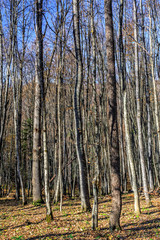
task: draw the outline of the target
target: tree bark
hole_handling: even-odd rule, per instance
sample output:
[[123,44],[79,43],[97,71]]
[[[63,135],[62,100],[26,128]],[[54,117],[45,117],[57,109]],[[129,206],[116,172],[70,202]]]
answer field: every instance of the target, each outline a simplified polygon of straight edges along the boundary
[[137,178],[136,174],[135,165],[133,158],[131,143],[130,135],[129,130],[128,118],[127,107],[127,98],[126,79],[126,68],[125,64],[126,64],[125,60],[123,42],[123,34],[122,30],[123,26],[123,8],[124,2],[125,1],[121,0],[120,9],[120,34],[119,38],[120,50],[120,70],[121,88],[123,96],[122,100],[123,102],[123,109],[124,119],[125,133],[126,147],[127,157],[129,164],[131,172],[132,180],[132,186],[134,193],[134,210],[136,214],[140,214],[140,204],[138,190]]
[[[21,186],[22,194],[22,199],[23,205],[26,204],[25,191],[24,187],[23,180],[20,168],[21,162],[21,127],[22,107],[21,109],[22,103],[22,78],[18,76],[18,53],[17,32],[17,21],[18,21],[17,17],[18,5],[16,0],[13,0],[12,4],[11,5],[11,12],[12,32],[12,60],[12,71],[13,91],[14,112],[14,117],[15,137],[15,146],[16,166],[16,170],[17,176],[16,180],[18,188]],[[17,189],[17,198],[19,201],[19,189]],[[21,73],[21,68],[20,71]]]
[[35,4],[36,18],[36,51],[35,72],[35,94],[34,111],[34,115],[33,136],[33,155],[32,174],[33,194],[33,201],[34,203],[38,202],[42,202],[41,188],[40,169],[41,149],[41,143],[40,139],[41,131],[41,85],[43,81],[43,52],[42,54],[43,48],[42,27],[42,5],[43,1],[42,0],[38,0]]
[[46,121],[46,117],[45,100],[45,94],[43,90],[43,121],[43,144],[44,160],[44,175],[45,191],[46,208],[46,218],[47,222],[50,222],[53,218],[51,207],[50,195],[49,186],[49,168],[48,157],[47,140],[47,136]]
[[112,208],[110,216],[110,230],[112,231],[120,228],[121,201],[120,182],[120,165],[119,148],[118,135],[117,112],[117,99],[116,89],[117,91],[116,84],[115,67],[114,44],[113,24],[112,13],[112,0],[104,0],[105,8],[105,22],[106,40],[107,60],[108,76],[107,80],[108,88],[108,119],[109,129],[110,147],[110,151],[111,173],[111,180],[112,202]]
[[[144,57],[145,75],[145,79],[146,77],[145,83],[146,97],[146,101],[147,119],[147,134],[148,142],[147,146],[148,154],[148,170],[149,182],[149,186],[150,190],[154,190],[153,175],[153,162],[152,147],[151,126],[151,106],[150,99],[149,76],[148,68],[147,55],[145,50],[144,52]],[[140,6],[142,17],[142,31],[143,45],[146,50],[145,34],[144,18],[143,7],[142,0],[140,0]],[[160,140],[159,142],[158,145],[160,142]]]
[[[160,132],[159,121],[158,104],[156,88],[156,85],[154,73],[154,67],[153,56],[154,58],[153,52],[153,48],[152,31],[152,26],[151,9],[151,4],[152,4],[149,0],[149,29],[150,51],[150,60],[151,72],[152,84],[153,88],[154,104],[154,108],[153,112],[155,121],[156,128],[158,141],[158,155],[160,156]],[[160,159],[160,157],[158,158]],[[160,164],[160,160],[159,161]],[[150,175],[149,176],[150,178]]]
[[142,137],[142,133],[141,118],[142,116],[141,111],[140,98],[139,81],[139,77],[138,58],[138,46],[137,41],[138,43],[137,32],[137,19],[136,4],[136,0],[134,0],[133,4],[134,18],[134,34],[135,44],[134,42],[135,50],[135,71],[136,89],[136,94],[137,112],[137,119],[138,137],[138,141],[140,157],[141,169],[142,175],[143,189],[147,205],[150,205],[150,201],[149,197],[148,188],[147,178],[146,171],[146,166],[144,156],[143,142]]
[[75,48],[76,58],[76,79],[74,95],[74,110],[75,126],[76,150],[79,167],[80,184],[81,204],[82,211],[87,211],[91,209],[89,198],[88,184],[87,177],[87,171],[85,155],[84,151],[83,138],[82,125],[81,108],[80,103],[81,105],[81,93],[83,77],[83,73],[82,54],[80,41],[80,37],[79,16],[79,0],[73,0],[73,31]]
[[95,160],[94,173],[93,182],[92,180],[93,187],[93,191],[94,201],[92,211],[92,229],[95,230],[98,225],[98,195],[99,175],[100,172],[99,167],[100,169],[99,164],[101,155],[100,154],[100,131],[99,112],[99,108],[97,99],[96,74],[96,35],[94,21],[94,2],[95,1],[91,0],[91,24],[92,40],[92,44],[93,64],[93,110],[94,114],[93,117],[93,121],[95,121],[94,126],[95,126],[93,130],[94,130],[94,137],[93,135],[94,140]]

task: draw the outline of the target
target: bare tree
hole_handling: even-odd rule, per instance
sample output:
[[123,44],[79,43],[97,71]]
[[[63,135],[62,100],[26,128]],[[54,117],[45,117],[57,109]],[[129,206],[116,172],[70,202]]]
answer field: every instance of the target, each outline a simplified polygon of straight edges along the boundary
[[120,181],[120,168],[119,147],[118,136],[117,113],[116,84],[115,67],[114,44],[113,24],[112,13],[112,0],[104,0],[105,10],[105,23],[106,39],[107,61],[108,76],[107,80],[108,96],[108,117],[110,145],[109,151],[110,151],[111,173],[111,180],[112,202],[112,209],[110,215],[110,229],[112,230],[119,229],[120,227],[121,202]]
[[[143,51],[144,60],[145,74],[146,81],[145,82],[146,100],[147,119],[147,137],[148,142],[147,146],[148,164],[148,170],[149,184],[150,190],[152,190],[154,189],[153,176],[153,171],[152,167],[154,159],[153,161],[152,147],[152,143],[151,128],[151,111],[150,94],[150,89],[149,84],[150,86],[149,75],[149,71],[148,66],[147,55],[146,51]],[[142,17],[141,21],[142,25],[142,33],[143,45],[146,50],[145,32],[144,17],[143,5],[142,0],[140,0],[140,9]],[[152,63],[151,66],[152,68]]]
[[139,76],[138,57],[138,46],[137,41],[138,43],[137,30],[137,17],[136,4],[136,0],[134,0],[133,5],[134,24],[134,37],[135,41],[134,45],[135,49],[135,71],[136,89],[136,95],[137,113],[137,119],[138,137],[138,141],[140,157],[141,169],[142,173],[143,189],[145,197],[146,202],[149,206],[150,202],[148,190],[148,187],[146,171],[146,166],[144,157],[144,153],[142,137],[142,133],[141,118],[142,114],[141,113],[140,94],[139,85]]
[[35,2],[36,22],[36,50],[35,71],[35,93],[34,112],[34,116],[33,137],[33,157],[32,174],[33,194],[33,202],[40,202],[42,201],[41,188],[40,169],[41,149],[41,143],[40,139],[41,135],[41,91],[42,91],[41,87],[43,83],[43,46],[42,25],[42,10],[43,0],[38,0]]
[[124,2],[125,1],[121,0],[120,5],[120,34],[119,38],[120,58],[120,77],[122,94],[122,98],[123,110],[124,118],[125,134],[126,146],[127,158],[129,163],[131,174],[132,184],[132,188],[134,192],[134,209],[136,214],[139,214],[140,212],[140,204],[138,190],[137,178],[136,174],[135,163],[133,157],[132,149],[131,145],[131,141],[130,136],[128,119],[127,102],[127,98],[126,79],[126,69],[125,71],[126,66],[124,49],[123,44],[123,14]]
[[20,168],[21,164],[21,125],[22,107],[21,109],[22,103],[22,79],[20,75],[19,77],[18,58],[18,54],[17,25],[18,18],[17,14],[18,10],[18,4],[16,0],[12,0],[14,1],[11,1],[11,13],[12,35],[12,72],[13,92],[14,112],[14,117],[15,137],[15,146],[16,166],[16,170],[17,176],[16,174],[17,190],[17,199],[19,199],[19,191],[18,189],[21,185],[22,193],[22,201],[24,205],[26,202],[24,185],[22,176]]
[[91,9],[91,27],[92,39],[92,43],[93,63],[93,111],[95,116],[94,121],[95,121],[94,126],[94,144],[95,158],[95,162],[94,171],[95,171],[92,182],[93,186],[93,191],[94,201],[92,211],[92,228],[95,230],[98,225],[98,193],[99,175],[100,171],[99,167],[100,157],[101,157],[100,152],[101,147],[100,146],[100,132],[99,113],[99,109],[97,97],[97,89],[96,84],[97,86],[96,79],[97,81],[96,72],[96,35],[94,19],[94,1],[92,0],[91,1],[90,5]]
[[82,123],[81,110],[81,94],[83,78],[83,70],[82,55],[80,38],[79,13],[79,9],[80,1],[78,0],[73,0],[73,31],[75,48],[76,58],[76,79],[74,95],[74,107],[75,127],[76,149],[78,162],[79,166],[80,186],[81,202],[81,206],[82,210],[87,211],[91,209],[90,205],[88,187],[87,175],[87,171],[85,155],[83,141]]

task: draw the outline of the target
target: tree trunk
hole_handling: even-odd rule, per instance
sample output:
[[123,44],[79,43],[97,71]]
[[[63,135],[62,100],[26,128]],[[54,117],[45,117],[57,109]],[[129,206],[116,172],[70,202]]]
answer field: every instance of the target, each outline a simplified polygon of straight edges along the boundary
[[134,34],[135,44],[134,42],[135,48],[135,71],[136,89],[136,94],[137,112],[137,121],[138,135],[138,139],[140,158],[141,168],[143,185],[143,189],[147,205],[150,205],[150,201],[149,197],[148,188],[147,178],[146,171],[146,166],[144,156],[143,142],[142,138],[142,134],[141,117],[142,117],[141,110],[140,99],[139,80],[139,75],[138,70],[139,72],[138,65],[138,47],[137,40],[138,42],[137,33],[137,19],[136,4],[136,0],[134,0],[133,4],[134,12]]
[[92,44],[93,64],[93,107],[94,105],[93,110],[94,114],[93,115],[93,121],[95,121],[94,126],[95,126],[93,130],[94,130],[94,137],[93,135],[94,141],[95,156],[94,177],[92,182],[93,184],[93,190],[94,202],[92,212],[92,229],[95,230],[98,225],[98,193],[99,175],[100,171],[99,168],[100,156],[101,158],[100,151],[100,131],[99,112],[99,108],[97,99],[96,74],[96,35],[94,23],[94,11],[93,9],[94,5],[93,0],[91,0],[91,24],[92,40]]
[[136,214],[140,214],[140,207],[139,196],[138,192],[137,179],[135,167],[132,152],[130,136],[129,131],[128,119],[127,114],[126,91],[126,89],[123,93],[123,104],[124,118],[125,130],[126,146],[127,156],[131,172],[132,180],[132,182],[131,182],[134,193],[134,209]]
[[140,204],[139,199],[137,179],[136,172],[135,168],[132,151],[131,142],[129,130],[128,118],[127,111],[127,100],[126,81],[126,74],[125,68],[126,68],[125,64],[125,60],[123,44],[123,35],[122,31],[123,23],[123,0],[121,0],[120,11],[120,34],[119,38],[120,50],[120,73],[121,85],[121,89],[123,93],[123,100],[122,98],[123,103],[123,107],[124,121],[125,131],[126,147],[127,157],[129,164],[131,172],[132,180],[132,186],[134,193],[134,209],[136,214],[140,214]]
[[46,118],[45,101],[45,94],[43,91],[43,144],[44,160],[44,175],[45,191],[46,208],[46,218],[47,222],[50,222],[53,218],[51,207],[50,199],[49,182],[49,168],[48,157],[47,140],[47,135],[46,122]]
[[150,23],[149,27],[149,31],[150,47],[150,62],[151,70],[152,84],[153,88],[154,104],[154,108],[153,113],[154,115],[156,128],[158,141],[158,148],[159,164],[160,162],[160,131],[159,122],[158,107],[158,103],[156,89],[156,85],[154,73],[154,67],[153,56],[154,58],[152,47],[153,49],[152,36],[152,26],[151,9],[151,3],[149,3],[149,23]]
[[77,157],[79,166],[80,186],[81,201],[81,205],[82,211],[87,211],[91,209],[90,205],[89,196],[88,186],[87,175],[87,171],[85,155],[84,151],[83,138],[82,125],[81,108],[80,104],[81,100],[81,93],[83,77],[83,72],[82,55],[80,41],[80,37],[79,16],[79,0],[73,0],[73,31],[75,48],[76,58],[76,79],[74,97],[74,108],[75,128],[76,148]]
[[107,59],[108,75],[108,79],[107,77],[108,85],[108,122],[109,126],[110,150],[111,173],[111,180],[112,202],[112,208],[110,216],[110,227],[111,231],[120,228],[121,201],[120,182],[120,167],[119,148],[118,135],[117,112],[116,86],[115,67],[114,44],[113,24],[112,13],[112,0],[104,0],[105,8],[105,19],[106,41]]
[[42,54],[43,48],[42,25],[42,0],[38,0],[35,4],[36,18],[36,52],[35,73],[35,94],[34,111],[34,115],[33,136],[33,157],[32,174],[33,194],[33,202],[35,203],[42,202],[41,188],[40,169],[41,149],[41,143],[40,139],[41,131],[41,85],[43,81],[43,52]]
[[[22,102],[22,78],[18,76],[18,52],[17,33],[17,10],[18,12],[17,5],[18,7],[17,2],[18,1],[14,0],[11,5],[11,10],[12,32],[13,36],[12,37],[13,41],[12,46],[13,47],[12,54],[12,72],[13,88],[13,92],[14,112],[14,117],[15,137],[15,147],[16,165],[17,179],[16,179],[18,189],[21,185],[22,194],[22,198],[23,206],[26,202],[25,195],[25,191],[21,172],[20,168],[21,162],[21,128]],[[19,188],[17,192],[17,197],[19,201]],[[20,68],[20,72],[21,74],[21,70]]]
[[[149,186],[150,190],[152,190],[154,189],[153,176],[153,163],[152,158],[153,160],[152,149],[152,145],[151,128],[151,111],[150,96],[149,79],[148,64],[147,59],[147,55],[145,50],[144,52],[144,56],[145,74],[146,81],[145,82],[146,98],[146,102],[147,118],[147,132],[148,142],[147,146],[148,154],[148,170],[149,182]],[[143,7],[142,0],[140,0],[140,5],[142,17],[142,31],[143,45],[146,50],[145,34],[144,18]],[[151,29],[150,30],[151,32]],[[160,144],[160,141],[159,142]]]

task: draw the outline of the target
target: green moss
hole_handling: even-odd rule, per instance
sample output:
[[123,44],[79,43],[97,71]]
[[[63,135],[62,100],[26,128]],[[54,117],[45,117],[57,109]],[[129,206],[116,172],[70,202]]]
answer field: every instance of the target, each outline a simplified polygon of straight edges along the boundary
[[25,238],[23,236],[19,236],[17,237],[12,237],[11,239],[17,240],[21,240]]
[[52,214],[48,214],[50,215],[46,215],[46,219],[47,223],[50,223],[53,219],[53,218]]
[[44,202],[41,198],[40,200],[34,201],[33,200],[33,205],[36,206],[42,206],[40,205],[44,203]]

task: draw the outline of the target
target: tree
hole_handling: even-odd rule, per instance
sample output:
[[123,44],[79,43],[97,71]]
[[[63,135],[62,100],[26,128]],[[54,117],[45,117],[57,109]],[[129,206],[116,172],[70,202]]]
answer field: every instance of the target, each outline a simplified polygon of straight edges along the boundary
[[94,201],[92,211],[92,228],[95,230],[98,225],[98,194],[99,174],[100,170],[99,168],[99,164],[101,156],[100,151],[101,147],[100,146],[100,132],[99,113],[99,108],[97,98],[97,89],[96,84],[97,86],[96,80],[97,76],[96,75],[96,36],[94,18],[94,1],[92,0],[91,1],[90,5],[91,9],[91,28],[92,38],[93,66],[93,111],[95,116],[94,121],[95,121],[94,126],[94,144],[95,158],[95,162],[94,171],[95,171],[92,182],[93,186],[93,191]]
[[[9,85],[10,73],[10,69],[12,54],[11,34],[11,22],[10,25],[10,35],[9,48],[8,52],[6,51],[4,43],[4,36],[2,22],[2,15],[0,10],[0,63],[1,61],[0,66],[0,154],[0,169],[1,167],[0,174],[0,180],[1,178],[2,171],[5,170],[2,168],[3,164],[2,155],[3,151],[2,147],[3,143],[7,117],[8,103],[8,93]],[[6,80],[4,84],[4,80],[4,73],[3,75],[4,69],[4,53],[5,53],[7,64],[6,62],[7,67]],[[1,182],[0,184],[1,186]]]
[[[150,52],[150,62],[151,70],[152,84],[153,88],[154,104],[153,112],[155,121],[156,128],[158,141],[157,146],[158,144],[158,155],[160,155],[160,131],[159,122],[158,105],[157,94],[156,89],[156,85],[154,69],[153,52],[153,47],[152,30],[152,26],[151,9],[151,3],[149,0],[149,34]],[[149,178],[152,180],[151,158],[150,156],[149,163]],[[151,189],[153,190],[153,185]]]
[[43,0],[39,0],[35,2],[36,22],[36,30],[35,28],[36,34],[36,50],[35,71],[35,94],[34,111],[34,115],[33,136],[33,157],[32,174],[33,194],[33,202],[40,202],[42,201],[41,188],[40,169],[41,151],[41,140],[40,142],[41,134],[41,100],[42,89],[43,79],[43,46],[42,25],[42,10]]
[[82,210],[87,211],[91,209],[90,205],[88,188],[87,173],[86,161],[83,142],[82,122],[81,109],[81,94],[83,78],[83,68],[82,55],[80,38],[79,13],[79,0],[73,0],[73,30],[74,40],[76,59],[76,78],[74,96],[74,108],[75,128],[75,132],[76,150],[79,167],[80,185],[81,202],[81,206]]
[[127,102],[127,93],[126,84],[127,86],[126,79],[126,68],[125,64],[126,64],[124,52],[123,41],[123,34],[122,30],[123,26],[123,14],[124,2],[125,1],[121,0],[120,9],[120,34],[119,38],[120,58],[120,79],[122,95],[122,99],[121,99],[123,107],[124,121],[125,131],[126,149],[127,157],[129,164],[131,172],[132,186],[132,188],[134,192],[134,209],[136,214],[139,214],[140,212],[140,204],[138,190],[137,178],[135,166],[135,163],[133,159],[133,155],[132,151],[131,142],[130,136],[128,119]]
[[[145,72],[145,76],[146,80],[145,82],[146,100],[147,120],[147,137],[148,142],[147,146],[148,160],[148,172],[149,184],[150,190],[152,190],[154,189],[153,176],[153,167],[152,169],[153,163],[152,144],[151,127],[151,109],[150,96],[149,77],[148,66],[147,55],[146,51],[143,51],[144,60]],[[142,17],[141,21],[142,23],[142,36],[144,49],[146,49],[145,31],[144,18],[144,14],[142,0],[140,0],[140,9]],[[151,64],[151,69],[152,67],[152,62]],[[150,32],[151,34],[151,30],[150,28]],[[159,140],[158,143],[159,145]],[[155,106],[156,108],[156,105]],[[157,121],[156,122],[157,124]]]
[[137,33],[137,17],[136,4],[136,0],[134,0],[133,5],[134,23],[134,37],[135,41],[134,45],[135,49],[135,71],[136,89],[136,95],[137,113],[137,119],[138,137],[138,141],[140,157],[141,169],[142,173],[143,189],[146,201],[147,204],[150,205],[150,201],[149,197],[148,188],[147,178],[146,171],[146,166],[144,157],[144,153],[142,137],[142,133],[141,118],[141,110],[140,99],[139,80],[139,76],[138,57],[138,47],[137,40],[138,42]]
[[121,202],[120,181],[120,166],[119,149],[118,136],[117,113],[117,106],[116,89],[117,91],[116,84],[115,67],[114,44],[113,24],[112,13],[112,0],[104,0],[105,12],[105,26],[106,40],[107,60],[108,78],[107,78],[108,100],[108,121],[109,127],[108,125],[109,130],[110,146],[109,152],[110,150],[111,172],[111,180],[112,202],[112,209],[110,215],[110,229],[112,230],[119,229],[120,227]]
[[46,218],[47,222],[50,222],[53,218],[51,207],[50,197],[49,184],[49,169],[48,156],[47,139],[47,135],[46,118],[46,112],[45,95],[46,95],[44,90],[44,86],[43,85],[42,100],[43,118],[43,143],[44,161],[44,177],[45,191],[46,209]]
[[17,14],[18,8],[18,4],[16,0],[12,0],[14,1],[11,1],[11,13],[12,35],[12,71],[13,91],[14,112],[14,117],[15,137],[15,146],[16,166],[16,171],[17,197],[18,201],[19,199],[20,191],[20,187],[21,185],[22,193],[22,198],[23,204],[26,204],[26,201],[25,192],[23,180],[20,168],[21,160],[21,125],[22,107],[21,109],[22,103],[22,77],[19,77],[18,72],[18,52],[17,31],[17,24],[18,18]]

